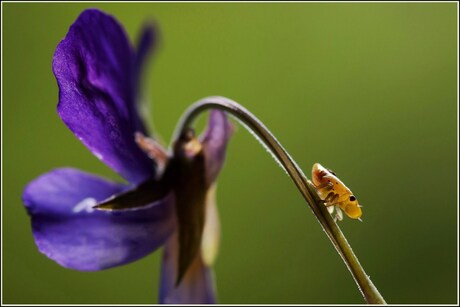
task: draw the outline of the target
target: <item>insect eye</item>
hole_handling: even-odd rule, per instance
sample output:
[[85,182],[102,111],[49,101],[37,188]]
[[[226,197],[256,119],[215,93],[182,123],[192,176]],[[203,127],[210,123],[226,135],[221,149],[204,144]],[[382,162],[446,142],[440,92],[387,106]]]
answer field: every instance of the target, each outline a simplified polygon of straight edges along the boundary
[[349,198],[350,201],[355,201],[356,200],[355,196],[351,195]]

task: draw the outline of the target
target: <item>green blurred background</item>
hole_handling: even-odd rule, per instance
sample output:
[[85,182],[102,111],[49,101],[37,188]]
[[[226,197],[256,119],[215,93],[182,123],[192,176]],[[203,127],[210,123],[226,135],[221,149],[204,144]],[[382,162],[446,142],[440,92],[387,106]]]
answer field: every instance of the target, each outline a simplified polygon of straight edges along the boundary
[[[129,265],[100,272],[86,273],[64,269],[38,252],[33,240],[29,219],[20,200],[23,187],[35,177],[56,167],[73,166],[118,180],[118,176],[91,154],[67,129],[56,114],[58,89],[50,67],[54,50],[82,9],[96,7],[116,16],[134,41],[142,23],[149,17],[156,21],[162,34],[161,44],[149,66],[146,84],[153,106],[151,115],[157,131],[168,143],[181,113],[193,102],[208,95],[225,95],[243,104],[265,123],[309,176],[312,164],[317,161],[336,171],[364,206],[363,224],[346,218],[341,227],[370,277],[389,303],[455,303],[457,299],[457,99],[457,5],[453,3],[355,3],[337,4],[299,3],[179,4],[169,3],[111,4],[31,4],[3,3],[3,155],[3,303],[157,303],[160,251]],[[219,179],[218,198],[223,232],[220,253],[215,269],[220,303],[364,303],[351,276],[291,181],[252,136],[240,126],[230,144],[227,161]]]

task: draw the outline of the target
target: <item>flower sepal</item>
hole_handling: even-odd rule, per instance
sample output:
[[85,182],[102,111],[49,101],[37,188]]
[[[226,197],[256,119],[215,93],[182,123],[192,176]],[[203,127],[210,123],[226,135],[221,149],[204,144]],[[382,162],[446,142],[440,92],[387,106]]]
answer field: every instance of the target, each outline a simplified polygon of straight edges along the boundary
[[179,249],[178,270],[176,278],[176,286],[179,285],[187,270],[200,250],[202,236],[205,222],[206,196],[209,187],[206,179],[205,162],[205,157],[202,144],[196,137],[193,130],[189,129],[177,139],[173,147],[174,153],[172,162],[175,170],[174,190],[176,197],[176,214],[178,222],[179,234]]
[[171,181],[171,177],[166,173],[160,179],[152,178],[142,183],[133,189],[114,195],[94,206],[94,209],[111,211],[118,210],[133,210],[143,208],[150,205],[155,202],[164,198],[172,191]]

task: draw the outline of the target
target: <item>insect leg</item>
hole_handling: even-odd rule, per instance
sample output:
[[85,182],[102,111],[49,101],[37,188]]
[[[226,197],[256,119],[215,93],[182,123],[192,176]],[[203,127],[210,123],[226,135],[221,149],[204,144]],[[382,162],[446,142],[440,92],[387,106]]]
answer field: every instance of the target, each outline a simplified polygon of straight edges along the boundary
[[324,200],[326,203],[326,207],[332,206],[336,204],[339,197],[339,195],[334,193],[335,192],[330,192]]
[[334,193],[332,192],[330,192],[326,197],[324,200],[326,204],[324,205],[329,206],[333,205],[332,204],[331,201],[334,196]]
[[336,216],[334,220],[342,221],[343,219],[343,213],[341,209],[337,206],[336,209]]
[[323,189],[330,190],[333,186],[334,185],[330,182],[327,182],[323,183],[319,185],[316,186],[317,189]]
[[317,189],[319,193],[324,195],[328,195],[328,194],[332,189],[333,188],[333,184],[330,182],[327,182],[320,184],[316,186]]

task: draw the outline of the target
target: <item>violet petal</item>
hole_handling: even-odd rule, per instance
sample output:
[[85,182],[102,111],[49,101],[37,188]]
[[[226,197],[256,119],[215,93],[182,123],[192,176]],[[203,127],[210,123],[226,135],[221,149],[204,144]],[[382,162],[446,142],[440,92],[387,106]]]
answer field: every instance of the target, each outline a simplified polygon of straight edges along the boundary
[[221,168],[222,168],[225,158],[227,145],[230,138],[233,133],[233,126],[229,121],[225,112],[217,110],[211,110],[209,118],[208,127],[201,139],[206,160],[206,174],[208,185],[211,185],[216,179]]
[[148,61],[157,42],[157,35],[158,35],[154,26],[151,22],[147,22],[142,28],[137,44],[136,48],[135,61],[135,75],[138,79],[142,73],[142,67],[146,65]]
[[32,220],[32,227],[35,241],[40,251],[64,267],[86,271],[92,271],[104,269],[128,263],[147,255],[162,245],[174,230],[174,204],[171,195],[145,209],[115,213],[91,209],[97,202],[123,190],[126,186],[111,182],[99,177],[71,168],[62,168],[54,170],[39,177],[30,183],[25,189],[23,195],[23,200]]
[[[135,112],[139,112],[141,120],[140,123],[142,126],[143,130],[148,132],[152,138],[152,134],[144,124],[150,122],[150,108],[148,103],[151,102],[146,99],[145,91],[143,91],[145,83],[144,72],[149,66],[148,64],[153,50],[157,43],[157,33],[154,25],[150,22],[144,24],[141,30],[137,41],[134,60],[134,68],[135,102],[134,106]],[[143,131],[139,129],[138,131]]]
[[145,133],[135,103],[135,54],[122,27],[113,17],[95,9],[90,9],[83,12],[70,28],[66,36],[59,44],[56,49],[53,60],[53,70],[59,86],[59,97],[58,112],[61,118],[69,128],[96,156],[129,181],[136,184],[141,182],[154,175],[154,166],[151,160],[139,149],[134,140],[134,132],[139,131]]
[[177,262],[179,252],[178,237],[177,231],[170,238],[166,244],[164,249],[162,263],[160,287],[160,296],[159,298],[160,304],[215,304],[216,298],[214,280],[214,275],[212,269],[204,264],[201,253],[197,255],[191,264],[181,282],[177,287],[175,285],[178,267]]

